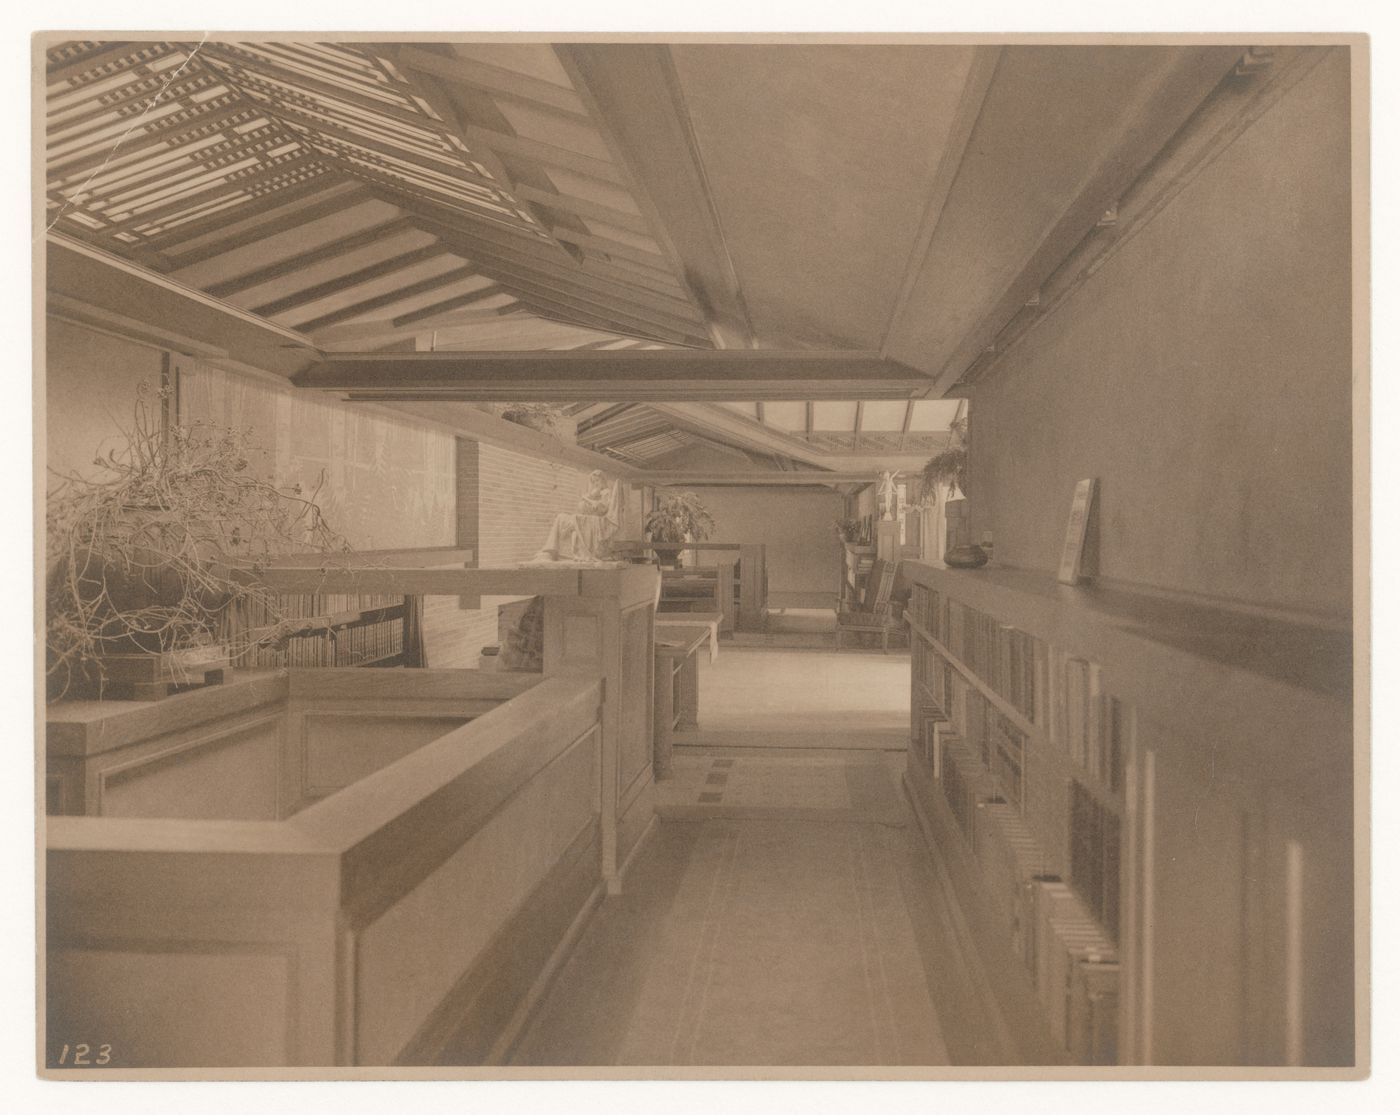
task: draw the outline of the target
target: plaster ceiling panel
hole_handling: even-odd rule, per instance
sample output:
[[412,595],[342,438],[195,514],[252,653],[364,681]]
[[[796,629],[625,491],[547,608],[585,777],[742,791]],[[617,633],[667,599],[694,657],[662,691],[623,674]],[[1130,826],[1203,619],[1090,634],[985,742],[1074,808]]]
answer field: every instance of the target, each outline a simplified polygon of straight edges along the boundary
[[813,428],[818,431],[853,431],[857,409],[856,401],[816,401],[813,405]]
[[946,370],[949,381],[963,369],[946,367],[955,355],[969,362],[1067,253],[1231,67],[1239,47],[1107,46],[1008,46],[1003,50],[928,248],[885,349],[887,356],[934,375]]
[[726,242],[756,332],[761,339],[792,338],[808,344],[876,348],[881,344],[974,54],[971,47],[932,45],[808,45],[694,44],[671,48],[680,88]]
[[958,399],[916,400],[910,427],[910,432],[924,432],[945,431],[956,416],[963,401]]
[[862,430],[866,432],[897,432],[902,430],[908,404],[904,401],[887,401],[875,400],[866,402],[863,409]]
[[802,402],[784,401],[768,401],[764,407],[764,423],[777,429],[788,431],[805,430],[806,404]]

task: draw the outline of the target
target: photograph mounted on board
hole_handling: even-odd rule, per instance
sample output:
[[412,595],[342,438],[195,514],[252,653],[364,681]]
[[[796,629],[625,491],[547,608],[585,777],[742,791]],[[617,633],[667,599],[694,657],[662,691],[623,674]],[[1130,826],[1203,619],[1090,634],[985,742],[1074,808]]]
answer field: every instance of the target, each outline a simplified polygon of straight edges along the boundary
[[1363,36],[1006,36],[636,37],[49,32],[36,38],[35,268],[45,311],[36,350],[46,660],[35,674],[40,938],[37,1067],[43,1077],[494,1077],[1361,1077],[1370,1065],[1367,766],[1368,618],[1353,571],[1353,460],[1367,460],[1366,41]]

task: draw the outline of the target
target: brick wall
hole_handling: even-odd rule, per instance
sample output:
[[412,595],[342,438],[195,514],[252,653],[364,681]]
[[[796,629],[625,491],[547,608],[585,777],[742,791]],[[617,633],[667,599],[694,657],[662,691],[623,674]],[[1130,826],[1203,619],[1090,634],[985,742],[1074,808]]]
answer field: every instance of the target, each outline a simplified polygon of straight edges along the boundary
[[[545,460],[520,452],[459,437],[458,450],[457,544],[474,548],[481,567],[506,566],[529,560],[539,551],[557,514],[575,511],[586,482],[587,470]],[[428,655],[433,667],[478,667],[480,647],[498,643],[497,607],[516,597],[482,597],[480,609],[464,610],[456,599],[429,600],[425,608],[425,631],[430,636]],[[435,646],[431,636],[435,629],[440,635]]]
[[529,560],[541,548],[557,513],[574,512],[586,484],[587,470],[543,460],[512,450],[484,444],[479,446],[478,532],[481,566],[496,566]]

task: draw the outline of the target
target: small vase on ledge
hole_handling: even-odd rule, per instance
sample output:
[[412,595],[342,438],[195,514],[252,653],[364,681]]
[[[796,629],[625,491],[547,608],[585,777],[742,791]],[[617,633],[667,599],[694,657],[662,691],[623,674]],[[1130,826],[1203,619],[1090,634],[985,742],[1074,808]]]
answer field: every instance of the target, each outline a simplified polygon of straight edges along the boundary
[[968,544],[954,547],[946,552],[943,559],[946,565],[954,568],[967,569],[979,568],[985,565],[989,559],[988,554],[978,544]]

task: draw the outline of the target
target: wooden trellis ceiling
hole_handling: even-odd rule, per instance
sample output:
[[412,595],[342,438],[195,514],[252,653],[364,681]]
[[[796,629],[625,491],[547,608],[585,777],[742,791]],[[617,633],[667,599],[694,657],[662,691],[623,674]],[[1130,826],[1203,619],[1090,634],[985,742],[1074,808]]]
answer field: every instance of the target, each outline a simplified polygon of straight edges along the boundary
[[[516,398],[540,401],[625,400],[635,408],[585,425],[598,447],[643,462],[710,440],[783,466],[859,469],[886,460],[908,467],[944,442],[952,404],[937,402],[1044,311],[1042,293],[1075,281],[1056,270],[1087,242],[1109,250],[1102,220],[1209,96],[1284,79],[1236,72],[1240,46],[1048,47],[1038,45],[256,41],[69,41],[47,49],[47,225],[86,277],[99,249],[160,277],[162,306],[193,287],[206,317],[236,307],[234,340],[272,324],[260,342],[300,385],[375,399]],[[640,347],[672,350],[608,360],[602,387],[596,353]],[[1312,65],[1313,49],[1279,50],[1274,69]],[[511,360],[525,351],[576,349],[559,362]],[[813,366],[789,375],[779,365],[793,355]],[[693,357],[720,359],[697,377]]]
[[[548,79],[458,55],[453,47],[299,42],[73,42],[48,50],[47,206],[50,229],[101,247],[305,334],[322,347],[365,350],[517,314],[512,347],[524,347],[527,334],[542,348],[640,343],[705,347],[711,344],[702,313],[656,242],[626,181],[561,68]],[[528,60],[537,72],[551,49],[542,43]]]
[[[787,471],[816,467],[820,461],[847,468],[852,458],[900,457],[905,468],[950,444],[949,425],[965,404],[958,400],[866,400],[843,401],[697,404],[592,404],[574,408],[580,444],[643,466],[699,442],[736,449],[756,466],[776,467]],[[819,426],[806,430],[807,415]],[[724,412],[743,417],[725,422]]]

